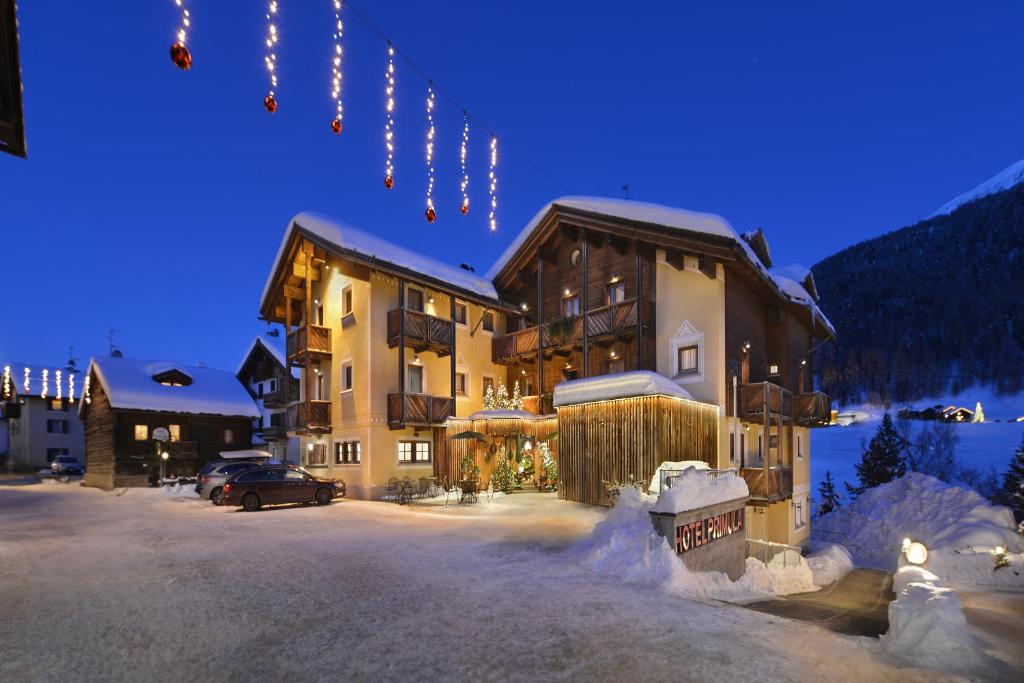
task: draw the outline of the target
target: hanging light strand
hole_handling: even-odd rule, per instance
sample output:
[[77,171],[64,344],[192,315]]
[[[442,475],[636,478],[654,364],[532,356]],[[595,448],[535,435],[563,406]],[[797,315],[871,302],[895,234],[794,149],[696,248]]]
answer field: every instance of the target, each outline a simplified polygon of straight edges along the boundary
[[435,178],[435,172],[433,160],[434,154],[435,130],[433,115],[435,100],[432,84],[428,84],[426,103],[427,133],[426,138],[426,161],[428,177],[426,196],[426,206],[425,217],[430,224],[436,220],[436,213],[433,201],[433,193]]
[[6,400],[11,398],[12,394],[11,369],[10,365],[5,365],[3,370],[2,385],[0,388],[0,399]]
[[334,7],[335,26],[334,31],[334,48],[332,58],[332,79],[331,96],[335,102],[336,107],[335,116],[331,123],[331,129],[336,134],[340,134],[342,130],[343,108],[341,97],[342,71],[342,47],[343,23],[341,17],[342,4],[341,0],[332,0]]
[[69,403],[73,404],[75,400],[75,377],[74,373],[69,373],[68,382],[68,395]]
[[463,111],[463,122],[464,122],[460,147],[460,164],[462,176],[460,187],[462,195],[462,201],[460,210],[463,215],[468,214],[469,208],[469,199],[468,192],[469,178],[467,170],[467,155],[469,139],[469,122],[467,113]]
[[49,369],[42,369],[42,380],[40,397],[44,399],[46,398],[49,390]]
[[175,41],[170,48],[170,56],[173,63],[182,70],[190,70],[193,59],[187,46],[187,37],[191,24],[191,19],[189,11],[185,5],[184,0],[175,0],[175,4],[179,12],[180,19]]
[[264,99],[264,105],[267,111],[271,113],[275,112],[277,108],[276,89],[278,84],[277,73],[277,56],[276,51],[278,40],[278,32],[276,20],[278,9],[277,0],[269,0],[266,14],[267,32],[265,43],[266,52],[265,57],[265,64],[268,72],[269,82],[269,90]]
[[385,93],[386,99],[385,104],[386,114],[385,137],[386,159],[386,173],[384,184],[387,189],[392,189],[394,185],[394,123],[395,101],[395,70],[394,59],[395,51],[393,45],[388,41],[387,46],[387,64],[385,76]]
[[91,379],[91,375],[87,374],[84,381],[83,388],[83,399],[86,404],[91,404],[91,394],[90,389]]
[[27,395],[30,390],[30,372],[31,372],[29,367],[24,367],[23,393]]
[[56,393],[55,398],[59,400],[62,399],[62,372],[59,368],[55,372],[55,379]]
[[489,197],[490,205],[488,221],[489,228],[492,232],[496,231],[497,226],[496,219],[497,197],[496,193],[497,189],[497,137],[492,134],[490,142],[489,173]]

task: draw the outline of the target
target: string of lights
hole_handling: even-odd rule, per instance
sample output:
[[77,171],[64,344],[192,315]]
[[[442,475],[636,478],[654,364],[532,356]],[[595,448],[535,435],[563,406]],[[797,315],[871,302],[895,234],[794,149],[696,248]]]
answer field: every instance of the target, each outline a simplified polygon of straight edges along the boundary
[[68,397],[69,403],[73,404],[75,400],[75,377],[74,373],[69,373],[68,382]]
[[173,63],[182,70],[188,70],[191,68],[192,60],[191,54],[187,46],[187,37],[188,31],[191,25],[191,19],[189,11],[185,5],[183,0],[175,0],[175,4],[179,12],[180,17],[179,26],[176,35],[176,42],[173,43],[170,49],[170,56]]
[[436,219],[436,213],[433,201],[433,192],[435,179],[433,158],[434,154],[435,128],[433,116],[435,101],[432,84],[428,84],[426,103],[427,130],[426,139],[426,160],[428,179],[426,197],[426,207],[425,216],[428,223],[433,223]]
[[87,405],[91,403],[91,396],[90,389],[91,379],[91,375],[87,374],[84,381],[83,388],[83,400]]
[[335,102],[336,108],[335,116],[331,124],[332,131],[336,134],[340,134],[342,130],[343,107],[341,97],[342,67],[342,47],[343,23],[341,17],[342,4],[340,0],[333,0],[335,21],[334,40],[334,48],[332,58],[332,80],[331,95]]
[[48,381],[49,381],[49,369],[42,369],[42,381],[40,397],[45,399],[48,393],[49,387]]
[[24,369],[23,393],[28,394],[30,390],[30,368],[26,367]]
[[55,398],[58,400],[62,399],[62,372],[59,368],[55,372],[55,379],[56,391]]
[[490,145],[489,184],[489,192],[490,208],[488,222],[489,227],[492,232],[496,231],[497,227],[496,219],[497,199],[497,175],[496,171],[497,165],[497,149],[498,145],[496,136],[492,134]]
[[468,214],[469,208],[469,199],[468,192],[469,178],[467,170],[467,151],[469,140],[469,123],[467,114],[463,111],[463,129],[460,147],[460,165],[462,176],[460,187],[462,195],[462,201],[460,210],[463,215]]
[[385,92],[386,100],[385,105],[386,115],[385,136],[386,158],[386,173],[384,184],[387,189],[392,189],[394,185],[394,124],[395,102],[395,67],[394,62],[395,50],[389,40],[387,44],[387,64],[385,76]]
[[271,113],[276,111],[278,104],[276,98],[276,89],[278,84],[277,75],[277,59],[276,48],[278,41],[278,31],[276,21],[278,6],[277,0],[269,0],[266,16],[267,27],[265,63],[270,81],[268,93],[264,99],[264,105],[267,111]]
[[3,370],[2,385],[0,385],[0,398],[7,400],[12,396],[11,371],[10,365],[5,365]]

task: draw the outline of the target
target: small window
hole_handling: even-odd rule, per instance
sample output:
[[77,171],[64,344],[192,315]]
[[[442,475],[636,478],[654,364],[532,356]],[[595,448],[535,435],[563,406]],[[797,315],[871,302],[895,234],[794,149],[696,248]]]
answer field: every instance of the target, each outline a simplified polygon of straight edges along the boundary
[[235,440],[234,430],[227,428],[223,430],[222,437],[222,442],[225,444],[233,444]]
[[348,392],[353,390],[353,365],[351,361],[344,361],[341,366],[341,392]]
[[431,462],[431,443],[426,441],[400,441],[398,444],[398,459],[399,463],[407,464],[416,463],[427,463]]
[[143,441],[149,439],[149,429],[148,425],[144,425],[136,424],[134,427],[134,439],[137,441]]
[[424,299],[423,292],[420,290],[411,288],[407,290],[407,308],[408,308],[414,311],[422,312],[424,309]]
[[353,293],[351,285],[348,285],[342,288],[341,303],[341,310],[342,316],[347,316],[353,313]]
[[796,449],[798,458],[803,458],[802,443],[802,437],[799,433],[796,436]]
[[322,302],[316,302],[314,309],[314,313],[313,324],[319,326],[323,326],[324,322],[324,306]]
[[424,393],[424,380],[423,367],[419,365],[409,364],[407,374],[407,390],[409,393],[420,394]]
[[68,421],[63,419],[47,419],[47,433],[68,433]]
[[494,391],[496,387],[494,377],[484,376],[482,379],[482,395],[486,397],[488,390]]
[[258,382],[257,385],[257,397],[259,398],[263,398],[264,394],[264,383],[262,382]]
[[567,368],[562,370],[563,380],[568,381],[574,380],[579,378],[579,373],[578,369],[572,368]]
[[773,363],[768,365],[768,376],[778,376],[780,373],[780,367],[778,363]]
[[467,377],[465,372],[457,372],[455,376],[455,390],[457,395],[462,396],[467,396]]
[[327,445],[322,443],[315,443],[313,444],[307,444],[305,456],[306,464],[312,466],[325,466],[327,463]]
[[736,451],[735,434],[730,431],[729,438],[729,446],[730,460],[735,462],[736,456]]
[[606,288],[606,304],[611,305],[621,303],[625,300],[625,283],[621,280],[609,283]]
[[804,499],[794,499],[794,528],[799,529],[805,526],[806,522],[804,504]]
[[180,441],[180,425],[176,424],[172,424],[168,426],[170,441],[175,442]]
[[495,326],[494,311],[485,311],[483,314],[483,318],[482,325],[484,330],[488,332],[494,332]]
[[534,384],[534,379],[532,375],[528,374],[526,375],[522,375],[519,381],[521,389],[521,396],[532,396],[536,395]]
[[277,389],[277,381],[276,379],[273,379],[269,380],[269,391],[272,393],[276,391]]
[[562,315],[566,318],[579,315],[580,308],[579,307],[579,295],[573,294],[564,297],[562,301]]
[[693,345],[684,347],[678,348],[678,362],[679,374],[692,374],[698,372],[698,346]]
[[572,251],[570,258],[570,262],[572,266],[577,266],[581,262],[582,254],[581,250],[577,248]]
[[68,410],[67,402],[63,399],[51,399],[49,403],[49,410],[54,411],[61,411],[63,412]]
[[456,301],[454,309],[454,321],[459,324],[467,325],[468,313],[468,307],[466,303]]
[[359,441],[349,441],[345,442],[335,442],[335,464],[340,464],[344,465],[351,464],[359,464],[361,460],[361,445]]

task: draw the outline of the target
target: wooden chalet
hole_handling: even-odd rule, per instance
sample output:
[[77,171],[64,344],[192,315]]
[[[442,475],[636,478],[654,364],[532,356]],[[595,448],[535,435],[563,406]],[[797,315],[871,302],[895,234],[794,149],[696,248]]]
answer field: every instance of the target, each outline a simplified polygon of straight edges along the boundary
[[[85,428],[86,485],[108,489],[129,486],[144,486],[158,479],[163,451],[169,454],[164,470],[168,476],[190,476],[223,451],[250,448],[252,441],[253,423],[261,414],[250,396],[232,372],[165,361],[152,361],[114,357],[92,358],[87,372],[78,409]],[[158,427],[168,431],[169,441],[161,442],[153,438]]]

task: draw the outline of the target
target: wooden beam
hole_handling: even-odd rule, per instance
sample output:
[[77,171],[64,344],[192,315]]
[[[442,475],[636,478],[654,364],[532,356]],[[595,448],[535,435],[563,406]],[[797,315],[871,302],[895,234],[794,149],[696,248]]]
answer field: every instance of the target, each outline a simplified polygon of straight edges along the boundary
[[525,284],[530,284],[533,280],[533,276],[531,270],[528,268],[524,267],[517,272],[516,278],[518,282]]
[[285,284],[283,290],[286,298],[302,301],[305,297],[305,290],[302,288]]
[[599,248],[603,247],[606,238],[602,233],[590,230],[592,231],[584,231],[583,235],[584,237],[584,241],[594,248]]
[[556,249],[548,247],[540,247],[537,252],[540,260],[552,265],[557,265],[557,253]]
[[629,240],[623,238],[613,233],[608,233],[608,243],[615,251],[621,255],[626,254],[630,244]]
[[318,270],[311,268],[307,269],[306,265],[293,264],[292,271],[293,276],[303,280],[307,279],[305,274],[311,271],[311,275],[310,279],[315,282],[320,281],[320,274]]
[[577,242],[579,239],[579,228],[563,223],[559,225],[559,230],[563,236],[564,236],[572,242]]
[[665,261],[679,271],[683,271],[685,267],[685,258],[683,252],[677,249],[667,248],[665,251]]
[[698,258],[698,269],[710,279],[714,280],[717,276],[717,263],[714,259],[702,253]]

